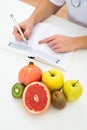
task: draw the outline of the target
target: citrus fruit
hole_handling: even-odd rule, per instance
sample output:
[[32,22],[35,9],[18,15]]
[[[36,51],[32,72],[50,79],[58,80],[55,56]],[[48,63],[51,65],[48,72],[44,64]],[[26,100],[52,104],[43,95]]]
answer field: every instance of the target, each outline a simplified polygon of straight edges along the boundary
[[24,106],[30,113],[34,114],[38,114],[43,112],[47,110],[50,105],[51,99],[50,91],[49,90],[43,83],[39,82],[33,82],[26,86],[25,90],[24,88],[23,97],[23,102]]
[[15,98],[21,98],[23,93],[24,87],[21,83],[15,83],[12,87],[12,96]]
[[40,81],[41,79],[42,74],[42,70],[40,69],[41,68],[35,65],[33,64],[35,63],[31,62],[29,64],[20,69],[18,76],[19,82],[25,85],[25,86],[32,82],[36,81]]
[[52,97],[51,95],[52,100],[52,103],[55,108],[59,109],[63,109],[66,105],[67,100],[66,99],[64,94],[63,93],[63,92],[56,90],[57,91],[52,92]]

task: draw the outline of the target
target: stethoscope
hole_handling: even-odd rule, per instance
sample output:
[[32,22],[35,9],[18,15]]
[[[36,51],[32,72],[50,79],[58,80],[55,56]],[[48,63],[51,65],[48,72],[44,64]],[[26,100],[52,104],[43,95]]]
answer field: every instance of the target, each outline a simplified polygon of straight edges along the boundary
[[71,2],[72,6],[76,8],[80,6],[81,4],[81,0],[71,0]]

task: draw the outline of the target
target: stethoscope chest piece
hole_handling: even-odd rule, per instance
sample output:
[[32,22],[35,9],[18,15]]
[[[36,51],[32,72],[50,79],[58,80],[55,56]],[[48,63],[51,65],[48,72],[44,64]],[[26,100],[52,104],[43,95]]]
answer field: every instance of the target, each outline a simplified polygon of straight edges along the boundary
[[80,6],[81,2],[81,0],[71,0],[71,2],[72,6],[76,8]]

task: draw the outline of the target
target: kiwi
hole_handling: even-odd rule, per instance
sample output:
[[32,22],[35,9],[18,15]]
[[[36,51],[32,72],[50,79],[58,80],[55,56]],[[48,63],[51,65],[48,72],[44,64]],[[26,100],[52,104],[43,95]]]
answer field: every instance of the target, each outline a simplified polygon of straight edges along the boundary
[[21,83],[15,83],[12,87],[12,96],[15,98],[21,98],[23,93],[24,87]]
[[52,93],[51,98],[53,106],[58,109],[63,109],[66,105],[67,100],[66,99],[64,94],[62,94],[64,93],[58,90],[57,90],[53,92]]

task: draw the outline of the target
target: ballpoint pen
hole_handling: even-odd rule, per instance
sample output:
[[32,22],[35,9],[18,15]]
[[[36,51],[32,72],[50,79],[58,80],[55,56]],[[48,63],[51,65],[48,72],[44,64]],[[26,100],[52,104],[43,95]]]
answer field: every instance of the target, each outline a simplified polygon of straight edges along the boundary
[[27,40],[24,36],[23,32],[22,31],[15,18],[13,15],[14,14],[10,14],[11,17],[13,21],[19,32],[23,39],[26,44],[27,44]]

